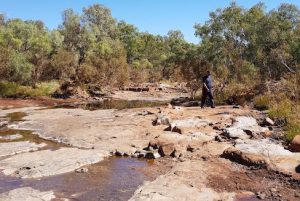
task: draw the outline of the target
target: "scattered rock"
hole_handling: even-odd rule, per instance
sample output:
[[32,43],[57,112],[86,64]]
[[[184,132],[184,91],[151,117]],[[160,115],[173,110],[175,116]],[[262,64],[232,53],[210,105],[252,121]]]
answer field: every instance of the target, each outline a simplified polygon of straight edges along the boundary
[[77,173],[87,173],[88,172],[88,168],[79,168],[74,171]]
[[296,135],[292,141],[290,145],[291,150],[295,152],[300,152],[300,135]]

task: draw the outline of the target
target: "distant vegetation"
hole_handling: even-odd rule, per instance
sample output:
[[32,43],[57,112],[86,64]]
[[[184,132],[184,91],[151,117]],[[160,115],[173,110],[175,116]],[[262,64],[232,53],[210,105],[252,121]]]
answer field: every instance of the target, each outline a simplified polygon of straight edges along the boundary
[[[195,34],[200,40],[200,44],[192,44],[185,41],[182,33],[177,30],[172,30],[165,36],[155,35],[145,32],[140,32],[135,26],[113,18],[109,9],[101,5],[96,4],[86,8],[79,14],[70,9],[63,11],[63,23],[54,30],[47,29],[42,21],[24,21],[20,19],[7,19],[4,15],[0,15],[0,91],[2,96],[12,95],[20,93],[26,96],[48,95],[58,85],[53,83],[71,82],[80,85],[97,85],[101,87],[120,87],[130,83],[157,82],[163,80],[168,80],[178,82],[199,79],[208,68],[214,73],[216,98],[220,103],[230,99],[251,98],[255,97],[255,106],[261,109],[270,109],[270,113],[274,118],[283,119],[290,136],[300,133],[299,122],[299,110],[300,84],[300,11],[296,6],[289,4],[282,4],[279,8],[267,12],[264,5],[260,3],[249,9],[245,9],[232,2],[228,7],[217,10],[209,14],[210,18],[205,24],[195,24]],[[283,89],[278,95],[269,89],[269,84],[275,81],[282,83],[276,86]],[[48,82],[52,83],[49,88],[45,86]]]

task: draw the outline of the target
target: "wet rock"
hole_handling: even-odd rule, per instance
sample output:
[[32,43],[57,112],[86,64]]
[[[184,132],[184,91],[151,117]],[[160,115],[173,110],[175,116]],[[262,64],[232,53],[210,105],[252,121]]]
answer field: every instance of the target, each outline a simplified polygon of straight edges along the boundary
[[145,154],[145,158],[148,159],[156,159],[161,157],[161,156],[158,152],[152,151],[154,152],[148,152]]
[[46,150],[38,151],[30,153],[22,153],[0,161],[0,167],[5,175],[10,175],[19,177],[24,178],[37,178],[71,172],[83,166],[96,163],[104,159],[104,157],[109,156],[109,152],[105,152],[98,150],[86,150],[74,148],[63,148],[54,151]]
[[172,143],[168,144],[165,144],[160,146],[158,152],[162,157],[167,156],[175,157],[176,149],[175,150],[175,145]]
[[77,173],[87,173],[88,172],[88,168],[79,168],[74,171]]
[[16,134],[12,135],[0,136],[0,140],[17,140],[23,138],[23,136],[19,134]]
[[121,157],[125,154],[124,153],[120,151],[116,151],[115,154],[117,156]]
[[231,201],[235,200],[236,193],[220,192],[216,192],[211,188],[207,187],[207,175],[210,174],[209,168],[205,162],[201,161],[192,161],[188,160],[176,164],[168,173],[164,175],[159,177],[151,182],[145,182],[144,185],[137,189],[130,201],[145,201],[143,200],[152,201],[162,200],[169,201],[180,201],[184,200],[199,201],[209,201],[222,200]]
[[27,152],[34,151],[38,150],[38,149],[46,146],[46,144],[42,143],[43,144],[38,144],[32,143],[28,141],[25,141],[21,142],[14,142],[4,143],[0,143],[0,148],[1,152],[0,153],[0,157],[3,156],[8,156],[17,154]]
[[0,194],[0,200],[5,201],[50,201],[54,199],[55,199],[55,197],[54,192],[50,191],[42,192],[29,187],[25,187],[23,188],[19,188]]
[[138,158],[145,158],[146,156],[146,152],[142,152],[138,154]]
[[290,145],[291,150],[295,152],[300,152],[300,135],[296,135],[292,141]]

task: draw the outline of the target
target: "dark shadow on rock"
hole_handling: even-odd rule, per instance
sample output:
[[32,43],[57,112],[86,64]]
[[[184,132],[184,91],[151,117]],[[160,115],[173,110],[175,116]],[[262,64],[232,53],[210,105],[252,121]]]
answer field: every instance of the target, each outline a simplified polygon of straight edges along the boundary
[[295,169],[296,173],[300,173],[300,163]]

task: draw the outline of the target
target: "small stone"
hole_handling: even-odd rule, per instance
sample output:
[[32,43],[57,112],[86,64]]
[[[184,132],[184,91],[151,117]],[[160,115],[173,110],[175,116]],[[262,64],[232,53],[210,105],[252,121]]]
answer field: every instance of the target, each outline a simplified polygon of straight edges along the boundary
[[138,158],[139,154],[140,153],[135,153],[130,156],[133,158]]
[[273,192],[277,192],[277,189],[275,188],[271,188],[270,191]]
[[160,115],[162,114],[159,115],[153,120],[152,125],[156,126],[161,125],[170,125],[170,119],[164,115]]
[[146,152],[145,158],[150,159],[156,159],[161,157],[159,153],[157,152],[148,152],[147,154]]
[[77,173],[87,173],[88,172],[88,168],[79,168],[74,171]]
[[139,153],[138,156],[138,158],[145,158],[146,154],[147,153]]
[[204,161],[208,161],[209,157],[207,156],[203,156],[200,158]]
[[158,152],[162,157],[166,156],[170,156],[174,157],[175,155],[176,150],[174,146],[176,146],[172,143],[168,144],[165,144],[160,146],[158,150]]
[[262,192],[257,192],[259,193],[256,193],[257,198],[263,200],[266,198],[266,194]]
[[222,138],[220,135],[216,135],[215,137],[215,141],[219,142],[223,142],[225,140],[223,139]]
[[187,147],[187,151],[192,152],[196,151],[195,150],[194,148],[189,145]]
[[116,150],[115,155],[120,157],[124,155],[125,154],[119,151],[117,151]]
[[300,192],[296,191],[295,192],[294,196],[296,197],[300,197]]
[[264,120],[263,124],[266,126],[271,126],[275,125],[274,121],[268,117],[267,116]]

